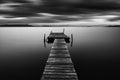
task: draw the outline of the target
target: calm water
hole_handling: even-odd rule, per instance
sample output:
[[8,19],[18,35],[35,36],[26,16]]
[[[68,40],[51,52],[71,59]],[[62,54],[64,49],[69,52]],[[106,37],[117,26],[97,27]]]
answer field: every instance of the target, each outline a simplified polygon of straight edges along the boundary
[[[70,47],[70,44],[68,44],[71,56],[77,73],[80,80],[92,79],[93,80],[105,80],[109,79],[118,80],[118,79],[120,75],[118,73],[120,72],[119,67],[120,59],[119,61],[120,55],[120,43],[119,45],[120,39],[120,28],[97,28],[93,27],[87,28],[88,27],[80,28],[63,27],[66,29],[65,33],[70,36],[71,32],[74,36],[74,42],[73,47]],[[0,76],[1,80],[9,80],[7,79],[16,80],[39,80],[41,76],[44,69],[45,63],[49,55],[49,53],[51,45],[47,45],[47,48],[44,48],[43,41],[43,36],[45,32],[47,36],[51,30],[56,32],[60,32],[64,29],[63,28],[47,27],[37,27],[33,28],[31,27],[23,28],[25,27],[20,28],[20,27],[9,28],[5,27],[6,28],[1,27],[0,30]]]

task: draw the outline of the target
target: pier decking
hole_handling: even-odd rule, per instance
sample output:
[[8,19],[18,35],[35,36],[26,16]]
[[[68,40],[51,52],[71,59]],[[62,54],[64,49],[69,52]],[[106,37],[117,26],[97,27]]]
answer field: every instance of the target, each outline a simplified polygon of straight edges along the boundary
[[72,62],[69,52],[67,45],[67,44],[64,39],[55,39],[49,55],[44,71],[42,76],[41,80],[78,80],[77,75]]

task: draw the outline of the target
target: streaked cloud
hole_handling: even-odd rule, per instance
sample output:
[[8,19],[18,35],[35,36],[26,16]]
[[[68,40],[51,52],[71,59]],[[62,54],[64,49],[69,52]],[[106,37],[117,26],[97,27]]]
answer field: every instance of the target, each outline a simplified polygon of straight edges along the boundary
[[15,9],[14,5],[15,6],[18,6],[22,4],[18,3],[14,3],[10,2],[12,3],[4,3],[0,5],[0,10],[7,11],[14,11]]
[[[34,14],[39,13],[45,13],[60,14],[60,15],[63,14],[72,14],[81,13],[79,14],[83,13],[86,14],[84,13],[96,12],[96,14],[98,10],[109,9],[107,10],[115,9],[119,9],[120,7],[120,0],[4,0],[4,3],[1,3],[0,6],[0,11],[5,11],[12,12],[12,10],[14,14],[14,12],[20,14],[26,13],[24,14],[36,13]],[[18,6],[20,7],[15,7]],[[49,14],[44,14],[47,15]],[[49,16],[51,16],[50,14]],[[20,2],[21,1],[23,2]]]
[[26,0],[28,1],[34,4],[34,5],[38,5],[42,4],[43,0]]

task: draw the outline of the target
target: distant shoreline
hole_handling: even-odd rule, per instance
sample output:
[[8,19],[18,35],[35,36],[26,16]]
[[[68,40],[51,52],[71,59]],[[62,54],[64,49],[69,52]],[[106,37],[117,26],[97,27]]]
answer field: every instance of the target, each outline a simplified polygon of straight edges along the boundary
[[4,23],[0,24],[0,27],[120,27],[120,23],[114,22],[115,23],[105,24],[100,23],[102,24],[98,23],[99,24],[87,24],[85,23],[81,24],[83,23],[79,24],[81,23],[77,24],[73,23],[75,24],[65,23]]

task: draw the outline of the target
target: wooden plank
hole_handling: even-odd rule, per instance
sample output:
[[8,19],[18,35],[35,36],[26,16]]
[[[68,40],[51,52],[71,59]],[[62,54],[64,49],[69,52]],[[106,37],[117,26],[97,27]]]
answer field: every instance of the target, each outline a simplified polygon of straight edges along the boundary
[[77,75],[72,62],[68,49],[68,48],[64,39],[55,39],[55,40],[52,47],[47,61],[46,64],[41,80],[78,80]]

